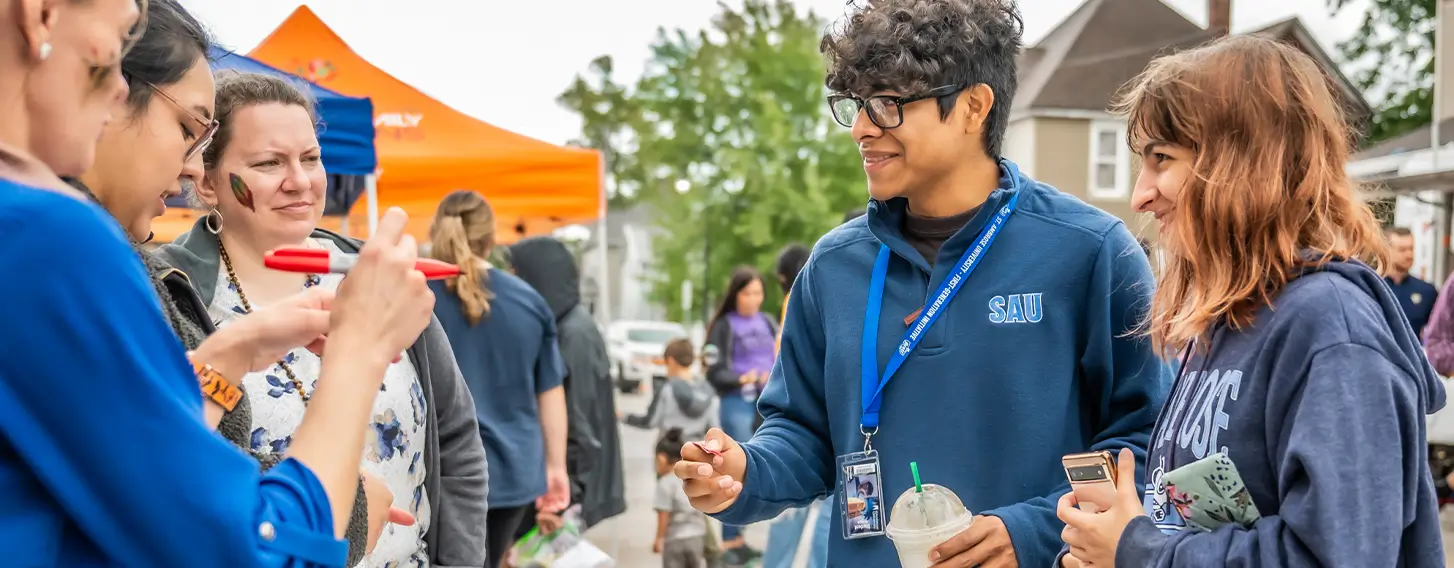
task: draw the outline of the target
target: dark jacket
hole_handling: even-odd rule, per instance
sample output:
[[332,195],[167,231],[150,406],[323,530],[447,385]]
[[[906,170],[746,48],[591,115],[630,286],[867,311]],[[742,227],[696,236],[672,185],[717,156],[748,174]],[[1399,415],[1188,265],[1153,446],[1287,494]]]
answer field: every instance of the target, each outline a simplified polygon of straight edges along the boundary
[[[732,357],[734,345],[734,335],[729,321],[725,317],[714,320],[708,332],[707,343],[703,351],[702,362],[707,368],[707,381],[714,386],[719,396],[735,392],[741,387],[740,376],[732,368]],[[758,314],[766,320],[774,337],[778,336],[778,323],[766,314]]]
[[515,274],[528,283],[544,298],[556,316],[560,351],[566,367],[564,384],[569,415],[567,464],[572,483],[572,501],[581,504],[584,522],[589,526],[624,512],[626,507],[619,435],[605,342],[592,316],[580,305],[579,272],[572,253],[559,241],[549,237],[537,237],[524,240],[510,248]]
[[[487,472],[484,452],[475,417],[473,401],[456,366],[452,350],[438,322],[432,321],[422,335],[407,352],[417,371],[426,404],[425,487],[429,497],[432,520],[424,539],[434,568],[480,567],[486,563]],[[190,231],[157,251],[159,256],[188,275],[202,305],[209,305],[215,292],[220,263],[218,238],[204,227],[205,218],[199,220]],[[362,243],[319,228],[311,236],[333,240],[344,252],[357,252]]]

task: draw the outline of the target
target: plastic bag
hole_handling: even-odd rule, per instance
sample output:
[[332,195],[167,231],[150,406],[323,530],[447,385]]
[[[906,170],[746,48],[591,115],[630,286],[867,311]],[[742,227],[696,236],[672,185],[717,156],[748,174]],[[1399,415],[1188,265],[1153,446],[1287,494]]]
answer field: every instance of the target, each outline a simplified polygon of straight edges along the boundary
[[614,560],[587,540],[581,533],[582,524],[579,504],[571,507],[561,515],[563,523],[560,529],[548,535],[541,533],[538,527],[534,528],[514,544],[509,554],[509,565],[518,568],[616,568]]

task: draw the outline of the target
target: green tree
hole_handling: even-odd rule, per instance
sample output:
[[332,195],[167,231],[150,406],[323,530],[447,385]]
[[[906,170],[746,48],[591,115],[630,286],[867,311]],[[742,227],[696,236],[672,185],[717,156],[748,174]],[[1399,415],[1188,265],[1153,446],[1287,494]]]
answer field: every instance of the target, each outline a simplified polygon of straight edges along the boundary
[[[721,5],[709,28],[696,32],[659,30],[646,71],[630,89],[614,82],[609,58],[600,58],[560,96],[560,102],[583,116],[582,144],[602,150],[609,158],[608,166],[618,202],[634,200],[653,208],[661,232],[654,245],[658,276],[652,284],[652,299],[667,309],[674,320],[691,321],[702,317],[708,302],[718,299],[734,267],[745,265],[761,270],[767,281],[767,310],[778,309],[780,295],[771,271],[778,250],[792,241],[810,245],[840,221],[844,212],[867,202],[861,159],[847,130],[834,123],[825,105],[824,62],[817,48],[828,22],[811,12],[800,13],[786,0],[746,0],[740,10]],[[681,282],[694,282],[693,309],[681,312]],[[704,259],[710,267],[710,279],[703,286]]]
[[[1346,69],[1355,85],[1362,90],[1375,109],[1368,128],[1368,142],[1383,141],[1427,124],[1431,121],[1434,78],[1434,44],[1435,0],[1369,0],[1360,27],[1351,38],[1338,44]],[[1359,5],[1352,0],[1328,0],[1328,4],[1335,15],[1350,5]]]

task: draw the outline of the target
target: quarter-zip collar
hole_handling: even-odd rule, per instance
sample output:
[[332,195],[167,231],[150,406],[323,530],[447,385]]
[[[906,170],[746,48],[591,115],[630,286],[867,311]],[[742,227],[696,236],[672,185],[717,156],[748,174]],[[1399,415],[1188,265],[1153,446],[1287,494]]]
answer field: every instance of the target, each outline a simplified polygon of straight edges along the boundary
[[[873,200],[868,207],[867,222],[871,233],[899,257],[907,260],[923,273],[931,275],[931,286],[942,281],[957,264],[959,259],[971,245],[982,229],[998,211],[1027,181],[1020,174],[1017,166],[1009,160],[999,159],[1000,175],[999,188],[993,191],[979,207],[979,211],[956,233],[944,242],[937,255],[932,268],[902,234],[903,219],[907,212],[908,202],[906,198],[897,198],[887,201]],[[1020,207],[1025,205],[1022,199]]]

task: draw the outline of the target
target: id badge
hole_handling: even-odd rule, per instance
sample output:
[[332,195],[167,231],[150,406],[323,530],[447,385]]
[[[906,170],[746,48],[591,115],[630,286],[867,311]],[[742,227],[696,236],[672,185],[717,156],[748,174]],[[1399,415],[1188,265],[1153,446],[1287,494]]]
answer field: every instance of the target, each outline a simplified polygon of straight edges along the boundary
[[854,539],[883,536],[885,527],[884,516],[883,489],[880,476],[880,462],[877,452],[871,450],[838,456],[837,463],[840,469],[839,499],[842,504],[843,538]]

